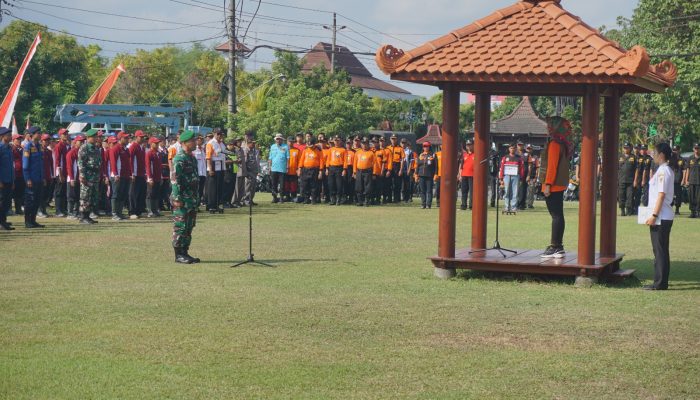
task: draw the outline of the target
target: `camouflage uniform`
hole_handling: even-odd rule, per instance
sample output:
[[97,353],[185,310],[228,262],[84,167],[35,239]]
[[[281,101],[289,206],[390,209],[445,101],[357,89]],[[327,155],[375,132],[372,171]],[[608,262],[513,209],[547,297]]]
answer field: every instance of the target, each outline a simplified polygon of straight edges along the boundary
[[86,213],[95,212],[99,199],[99,194],[98,190],[100,181],[102,157],[101,150],[95,145],[90,143],[86,143],[79,149],[77,162],[81,177],[80,194],[80,213]]
[[178,207],[173,204],[172,208],[173,212],[173,219],[174,223],[172,244],[175,249],[188,249],[191,242],[191,234],[196,222],[197,207],[199,202],[198,199],[198,191],[199,179],[197,165],[197,161],[194,156],[186,154],[184,150],[180,149],[179,153],[172,159],[171,203],[177,202],[181,202],[182,206]]

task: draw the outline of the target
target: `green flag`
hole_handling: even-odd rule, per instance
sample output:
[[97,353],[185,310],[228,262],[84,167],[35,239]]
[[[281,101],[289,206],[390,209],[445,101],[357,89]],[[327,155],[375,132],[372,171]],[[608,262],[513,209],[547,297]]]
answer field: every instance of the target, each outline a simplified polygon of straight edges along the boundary
[[649,124],[648,130],[649,136],[657,136],[658,132],[657,133],[657,129],[655,125],[651,124],[650,126]]

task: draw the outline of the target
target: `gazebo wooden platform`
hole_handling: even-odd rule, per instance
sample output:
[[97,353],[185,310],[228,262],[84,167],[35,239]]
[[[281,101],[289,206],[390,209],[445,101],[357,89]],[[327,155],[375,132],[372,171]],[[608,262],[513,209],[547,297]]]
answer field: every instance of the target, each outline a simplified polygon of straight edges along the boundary
[[[677,68],[667,60],[653,66],[645,49],[637,45],[627,51],[561,7],[561,0],[521,0],[484,18],[407,52],[386,44],[377,51],[376,60],[378,67],[393,79],[436,86],[443,90],[442,168],[438,247],[438,255],[432,258],[436,275],[442,277],[454,276],[456,268],[487,269],[494,271],[539,273],[598,277],[617,273],[622,256],[616,252],[617,184],[617,162],[619,139],[620,99],[626,93],[661,93],[676,82]],[[532,251],[500,261],[489,252],[481,260],[455,249],[458,133],[459,129],[459,100],[461,91],[476,95],[474,137],[475,160],[471,242],[472,249],[485,249],[487,245],[487,162],[490,141],[490,99],[492,95],[543,96],[577,96],[583,98],[578,237],[578,249],[557,266],[536,261]],[[596,162],[599,139],[600,108],[601,96],[604,100],[600,251],[596,253]],[[550,243],[542,242],[541,249]]]

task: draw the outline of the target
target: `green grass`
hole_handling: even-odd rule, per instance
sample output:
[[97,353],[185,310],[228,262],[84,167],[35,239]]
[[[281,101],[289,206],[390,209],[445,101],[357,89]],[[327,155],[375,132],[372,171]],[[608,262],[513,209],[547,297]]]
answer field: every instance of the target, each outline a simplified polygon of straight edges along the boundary
[[[645,292],[638,288],[652,276],[652,255],[648,231],[630,218],[621,219],[618,228],[619,250],[627,254],[622,268],[636,268],[638,280],[577,290],[570,279],[546,280],[487,276],[466,272],[447,282],[433,278],[428,257],[436,252],[438,211],[404,207],[271,206],[268,196],[261,196],[255,223],[255,257],[275,264],[278,268],[247,267],[228,269],[233,261],[247,257],[247,217],[245,209],[219,216],[200,215],[191,253],[204,259],[198,267],[173,264],[168,219],[115,222],[103,220],[96,227],[85,227],[71,221],[48,219],[47,229],[0,234],[0,399],[158,398],[189,399],[277,398],[344,399],[377,398],[445,399],[700,399],[700,307],[699,220],[679,219],[673,227],[671,285],[668,292]],[[547,244],[549,217],[541,203],[536,210],[505,218],[502,245],[516,248],[542,248]],[[577,210],[568,204],[566,242],[568,250],[576,250]],[[470,213],[458,211],[458,248],[469,244]],[[490,210],[489,243],[493,238],[493,214]]]

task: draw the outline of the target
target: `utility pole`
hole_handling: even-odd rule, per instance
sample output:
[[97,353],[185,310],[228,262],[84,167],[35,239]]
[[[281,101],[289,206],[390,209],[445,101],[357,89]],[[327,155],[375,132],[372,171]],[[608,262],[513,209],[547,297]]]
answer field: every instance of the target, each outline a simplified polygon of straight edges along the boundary
[[[235,6],[236,0],[229,0],[229,14],[228,16],[229,22],[228,26],[229,30],[228,34],[229,38],[229,60],[228,101],[229,123],[231,123],[237,111],[236,96],[236,46],[236,35]],[[228,132],[232,134],[232,129],[229,125]]]
[[324,29],[332,30],[332,44],[331,63],[331,67],[330,74],[334,74],[335,68],[336,40],[337,32],[346,28],[346,26],[337,27],[337,21],[336,14],[334,11],[333,16],[333,23],[332,27],[324,25]]

